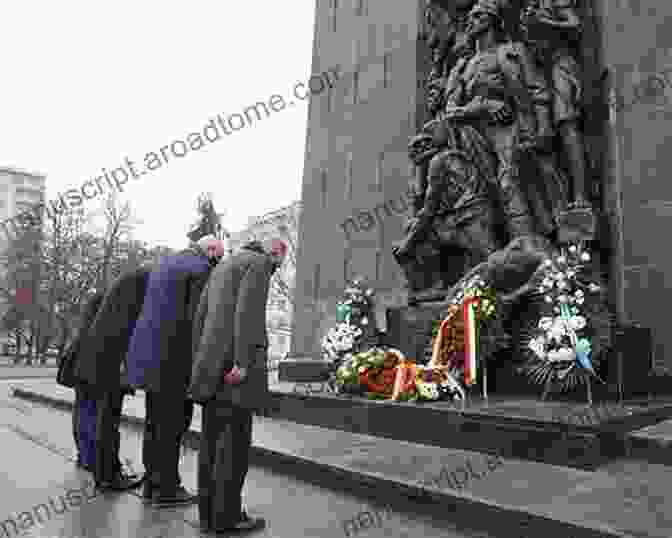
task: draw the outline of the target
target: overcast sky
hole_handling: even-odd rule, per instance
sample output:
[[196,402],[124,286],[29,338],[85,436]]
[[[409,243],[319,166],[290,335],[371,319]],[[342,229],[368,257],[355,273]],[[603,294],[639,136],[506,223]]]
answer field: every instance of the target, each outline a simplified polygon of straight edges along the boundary
[[[219,113],[229,115],[275,94],[290,95],[294,84],[310,77],[315,0],[272,2],[117,0],[110,2],[63,0],[56,2],[23,0],[3,5],[3,28],[0,34],[3,77],[0,104],[0,166],[12,166],[46,174],[49,198],[122,164],[126,157],[141,164],[146,154],[198,130]],[[197,151],[190,152],[127,184],[126,195],[143,223],[137,227],[137,238],[177,248],[185,246],[185,233],[195,217],[194,208],[198,193],[211,190],[218,210],[228,212],[224,225],[239,230],[249,218],[299,199],[303,166],[308,101],[281,111]]]

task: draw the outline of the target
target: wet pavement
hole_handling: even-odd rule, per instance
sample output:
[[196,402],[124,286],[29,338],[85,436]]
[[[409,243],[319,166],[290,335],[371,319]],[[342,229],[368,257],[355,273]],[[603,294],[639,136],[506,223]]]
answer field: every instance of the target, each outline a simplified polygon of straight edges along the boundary
[[7,379],[47,378],[52,380],[56,378],[57,368],[52,366],[35,366],[13,365],[2,362],[0,364],[0,380]]
[[[11,383],[0,382],[0,444],[4,458],[0,471],[0,497],[3,501],[0,516],[0,537],[22,536],[70,538],[125,537],[161,538],[207,536],[191,526],[197,515],[196,507],[157,510],[143,505],[136,493],[101,493],[95,491],[89,474],[75,467],[70,413],[13,398],[9,393]],[[387,511],[369,500],[304,482],[259,467],[250,467],[244,493],[249,513],[266,517],[269,523],[267,529],[251,536],[281,538],[346,536],[346,529],[351,536],[392,537],[494,538],[494,535],[481,532],[458,530],[443,522],[433,521],[430,517],[406,513],[396,508]],[[140,435],[136,430],[123,427],[121,456],[128,466],[141,472],[140,455]],[[185,448],[180,470],[186,486],[194,491],[196,485],[196,452]],[[366,511],[386,513],[369,527],[355,532],[353,525]],[[31,386],[48,386],[48,382],[31,381]]]
[[[340,525],[364,509],[366,501],[319,487],[334,470],[340,472],[342,481],[369,481],[375,484],[378,492],[398,488],[419,488],[436,495],[449,520],[464,506],[471,508],[477,525],[484,524],[498,536],[526,538],[542,534],[575,538],[582,536],[642,536],[670,538],[672,530],[672,499],[666,498],[672,473],[670,467],[629,460],[614,461],[594,472],[508,458],[491,470],[486,456],[473,451],[455,450],[338,431],[273,419],[255,417],[254,449],[290,458],[296,463],[310,461],[326,478],[316,486],[254,467],[248,486],[251,512],[259,511],[271,519],[274,526],[265,536],[282,536],[291,531],[294,536],[336,536]],[[65,402],[72,400],[72,392],[48,381],[33,380],[9,384]],[[21,425],[36,413],[54,413],[16,398],[5,398],[1,413],[14,415]],[[43,433],[51,440],[56,436],[58,448],[72,446],[68,427],[69,413],[61,413],[62,426],[58,432]],[[139,461],[139,434],[125,432],[122,453],[133,461]],[[127,400],[124,412],[140,421],[144,411],[141,393]],[[393,528],[369,529],[365,535],[408,536],[397,518]],[[408,515],[413,525],[428,526],[419,536],[430,536],[441,523]],[[492,509],[514,516],[511,528],[492,525]],[[188,451],[184,462],[188,486],[194,487],[194,452]],[[40,442],[40,429],[48,418],[44,418],[29,430]],[[458,487],[454,472],[468,473],[471,478]],[[201,420],[197,418],[192,425],[197,434]],[[181,517],[183,522],[196,515],[194,511]],[[451,536],[450,531],[438,530],[440,536]],[[298,515],[310,513],[305,523]],[[454,536],[482,536],[478,533],[466,534]],[[408,513],[403,508],[394,513]]]

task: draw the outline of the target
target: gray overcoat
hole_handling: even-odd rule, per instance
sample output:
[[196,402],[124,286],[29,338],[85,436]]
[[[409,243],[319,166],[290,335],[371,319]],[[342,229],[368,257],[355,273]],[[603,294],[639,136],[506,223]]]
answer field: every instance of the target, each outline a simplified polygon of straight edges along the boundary
[[[231,403],[256,412],[268,405],[267,355],[268,341],[266,326],[266,310],[270,281],[273,271],[273,261],[268,255],[244,249],[239,253],[222,262],[214,269],[204,290],[195,316],[193,341],[194,345],[192,376],[188,396],[196,402],[203,404],[213,400]],[[225,385],[222,378],[234,365],[247,369],[247,379],[238,386]]]

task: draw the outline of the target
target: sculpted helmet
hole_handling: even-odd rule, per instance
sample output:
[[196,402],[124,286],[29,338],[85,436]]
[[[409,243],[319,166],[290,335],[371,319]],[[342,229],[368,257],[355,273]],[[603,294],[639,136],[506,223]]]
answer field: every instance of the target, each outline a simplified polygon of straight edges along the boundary
[[477,0],[474,6],[470,11],[470,15],[478,13],[486,13],[498,18],[501,19],[503,14],[504,9],[508,7],[508,0]]
[[449,11],[460,10],[464,10],[470,7],[474,0],[427,0],[427,5],[436,5],[444,9]]

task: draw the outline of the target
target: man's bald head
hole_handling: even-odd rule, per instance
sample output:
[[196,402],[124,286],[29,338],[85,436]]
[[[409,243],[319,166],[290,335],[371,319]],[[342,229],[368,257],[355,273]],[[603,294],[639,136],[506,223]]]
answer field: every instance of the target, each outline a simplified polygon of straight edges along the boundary
[[283,240],[279,238],[272,238],[265,241],[263,245],[265,251],[270,255],[274,262],[276,268],[280,266],[283,262],[288,252],[289,248],[287,243]]
[[209,235],[203,237],[197,241],[197,243],[200,249],[207,253],[208,258],[217,260],[221,259],[224,255],[225,251],[224,242],[213,235]]

